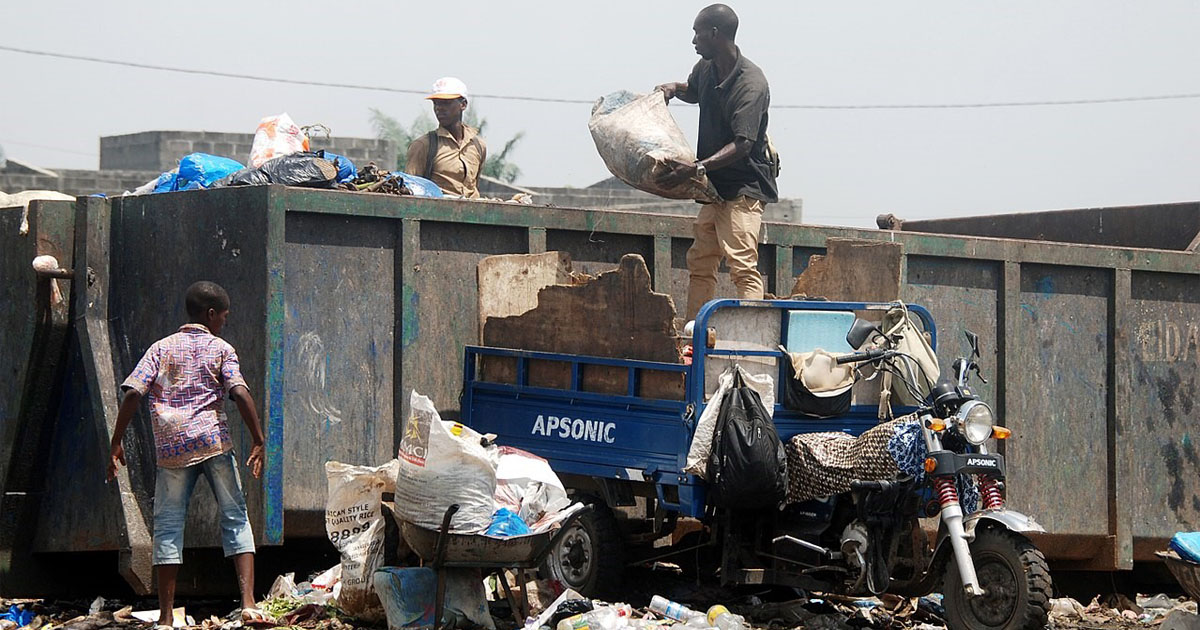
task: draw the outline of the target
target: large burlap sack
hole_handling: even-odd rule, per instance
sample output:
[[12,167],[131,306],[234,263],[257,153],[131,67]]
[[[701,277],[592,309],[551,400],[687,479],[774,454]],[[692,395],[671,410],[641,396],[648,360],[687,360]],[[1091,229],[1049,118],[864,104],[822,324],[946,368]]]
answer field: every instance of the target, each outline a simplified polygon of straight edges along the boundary
[[373,586],[373,574],[383,564],[385,523],[381,508],[383,492],[393,492],[399,463],[394,460],[380,467],[355,466],[329,460],[325,465],[328,484],[326,519],[327,536],[341,554],[341,588],[337,598],[338,607],[351,615],[369,621],[382,621],[384,612]]
[[705,175],[674,186],[667,186],[659,182],[659,178],[670,171],[669,161],[674,160],[688,163],[696,161],[696,156],[684,135],[669,112],[662,93],[657,91],[640,96],[627,91],[619,91],[601,98],[594,105],[589,123],[589,129],[599,153],[608,169],[619,179],[637,189],[671,199],[692,199],[704,202],[715,202],[721,199]]
[[468,534],[481,533],[489,527],[495,508],[496,468],[499,455],[495,446],[485,447],[481,444],[482,435],[459,423],[443,421],[429,398],[413,391],[410,398],[410,412],[405,423],[399,454],[400,466],[395,492],[397,514],[401,519],[427,529],[439,529],[445,512],[451,504],[459,504],[459,510],[451,521],[450,532]]

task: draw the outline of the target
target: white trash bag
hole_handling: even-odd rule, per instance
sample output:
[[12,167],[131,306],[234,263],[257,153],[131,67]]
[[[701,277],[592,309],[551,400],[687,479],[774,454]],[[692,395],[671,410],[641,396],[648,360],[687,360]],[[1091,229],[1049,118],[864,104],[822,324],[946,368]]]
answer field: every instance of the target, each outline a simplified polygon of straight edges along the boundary
[[439,529],[446,510],[452,504],[459,504],[459,510],[452,519],[450,529],[452,533],[473,534],[485,531],[490,524],[495,509],[496,469],[498,454],[495,446],[483,447],[481,443],[482,435],[459,423],[443,421],[430,399],[413,390],[410,397],[410,411],[404,426],[400,449],[395,503],[398,516],[403,520],[423,528],[434,530]]
[[705,202],[721,201],[718,192],[705,175],[673,186],[667,186],[659,182],[659,178],[670,171],[670,161],[693,163],[697,158],[687,139],[669,112],[663,94],[657,90],[645,95],[637,95],[627,91],[618,91],[601,98],[594,105],[589,123],[589,129],[601,157],[612,174],[634,188],[670,199],[692,199]]
[[519,449],[510,447],[499,447],[500,455],[496,473],[497,483],[495,494],[496,509],[507,508],[518,515],[530,528],[533,533],[544,531],[549,525],[554,517],[571,503],[563,484],[545,459]]
[[254,136],[249,163],[252,168],[257,168],[267,161],[273,158],[309,150],[309,140],[305,133],[286,112],[279,115],[264,117],[259,123]]
[[382,511],[382,493],[394,491],[399,462],[393,460],[387,464],[377,467],[355,466],[333,461],[326,462],[325,467],[328,483],[326,529],[329,539],[341,554],[340,575],[340,591],[337,596],[338,606],[351,615],[370,621],[381,621],[385,614],[373,586],[373,574],[383,562],[385,530],[385,521]]

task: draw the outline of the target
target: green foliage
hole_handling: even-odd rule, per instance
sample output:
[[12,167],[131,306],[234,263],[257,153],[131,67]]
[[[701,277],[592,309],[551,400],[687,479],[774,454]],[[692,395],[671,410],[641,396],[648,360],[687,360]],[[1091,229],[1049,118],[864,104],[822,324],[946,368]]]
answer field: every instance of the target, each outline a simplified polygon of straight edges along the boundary
[[[378,138],[392,141],[397,148],[397,160],[396,167],[402,168],[407,156],[409,145],[417,138],[437,128],[437,124],[428,113],[422,113],[407,126],[376,108],[370,108],[370,121],[376,132]],[[521,175],[521,170],[511,159],[511,154],[524,136],[523,130],[505,141],[500,152],[495,152],[495,143],[489,143],[488,156],[482,169],[482,174],[509,183],[513,182]],[[464,114],[464,123],[479,130],[480,134],[486,140],[487,119],[478,116],[472,108],[468,108]]]

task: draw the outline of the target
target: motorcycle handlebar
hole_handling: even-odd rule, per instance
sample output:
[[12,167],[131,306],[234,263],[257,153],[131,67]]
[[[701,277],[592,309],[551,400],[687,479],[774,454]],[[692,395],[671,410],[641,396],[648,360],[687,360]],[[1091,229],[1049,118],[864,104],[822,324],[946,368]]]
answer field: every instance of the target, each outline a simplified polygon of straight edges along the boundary
[[875,349],[866,351],[852,353],[840,356],[836,358],[836,364],[854,363],[872,361],[888,357],[891,351],[883,349]]

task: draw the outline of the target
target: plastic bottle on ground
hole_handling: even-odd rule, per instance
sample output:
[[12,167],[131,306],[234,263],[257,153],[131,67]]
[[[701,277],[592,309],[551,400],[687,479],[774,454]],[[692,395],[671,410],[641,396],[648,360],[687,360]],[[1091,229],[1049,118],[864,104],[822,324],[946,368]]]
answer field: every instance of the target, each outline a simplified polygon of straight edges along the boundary
[[699,628],[708,627],[708,622],[705,614],[691,609],[683,605],[660,596],[654,595],[650,604],[650,610],[655,613],[684,623],[690,627]]
[[603,606],[588,612],[572,616],[562,620],[557,625],[556,630],[619,630],[628,625],[628,618],[631,613],[631,608],[627,605]]
[[744,617],[731,613],[724,605],[715,605],[710,607],[707,613],[706,620],[711,627],[721,630],[745,630],[746,627]]

